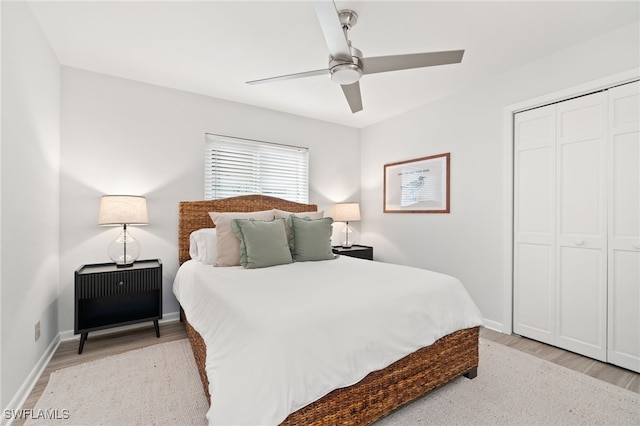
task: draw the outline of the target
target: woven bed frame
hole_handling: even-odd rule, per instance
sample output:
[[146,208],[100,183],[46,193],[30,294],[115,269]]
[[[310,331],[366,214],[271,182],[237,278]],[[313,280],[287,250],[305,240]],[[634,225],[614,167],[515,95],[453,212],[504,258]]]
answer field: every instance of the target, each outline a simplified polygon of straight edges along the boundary
[[[335,390],[318,400],[289,415],[282,424],[289,425],[368,425],[383,417],[399,407],[462,375],[472,379],[477,375],[478,357],[479,326],[455,332],[442,338],[431,345],[420,349],[385,368],[371,373],[359,382],[351,386]],[[317,206],[296,203],[276,198],[258,195],[252,195],[216,200],[179,202],[179,264],[189,259],[189,235],[197,229],[214,227],[208,212],[248,212],[273,209],[274,208],[292,212],[317,211]],[[184,323],[208,401],[210,402],[209,383],[205,369],[206,355],[206,346],[202,337],[189,323],[186,314],[181,310],[181,319]]]

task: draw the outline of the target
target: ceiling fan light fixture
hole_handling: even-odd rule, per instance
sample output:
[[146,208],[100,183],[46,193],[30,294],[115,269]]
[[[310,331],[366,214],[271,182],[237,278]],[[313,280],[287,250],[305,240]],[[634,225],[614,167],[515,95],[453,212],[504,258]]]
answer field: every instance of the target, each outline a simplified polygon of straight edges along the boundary
[[341,85],[349,85],[358,82],[361,77],[363,73],[359,66],[355,64],[346,63],[337,65],[331,68],[331,80]]
[[458,63],[462,61],[464,50],[429,52],[383,56],[364,58],[362,51],[354,47],[349,39],[349,31],[358,23],[358,15],[351,9],[337,10],[334,0],[312,1],[329,53],[329,65],[325,69],[303,72],[247,82],[251,84],[292,79],[297,78],[330,74],[332,81],[339,84],[352,112],[355,113],[363,109],[359,80],[364,75]]

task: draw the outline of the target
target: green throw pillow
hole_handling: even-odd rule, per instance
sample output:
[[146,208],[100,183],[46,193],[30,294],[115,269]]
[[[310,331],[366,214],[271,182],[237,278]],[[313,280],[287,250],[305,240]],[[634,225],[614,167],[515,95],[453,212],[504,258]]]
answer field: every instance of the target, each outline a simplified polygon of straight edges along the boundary
[[240,240],[240,264],[247,269],[259,268],[291,263],[292,259],[285,231],[285,223],[284,219],[277,219],[269,222],[252,219],[231,219],[231,228],[234,233]]
[[314,261],[335,259],[331,246],[332,227],[333,219],[329,217],[314,220],[307,218],[302,218],[292,215],[288,218],[291,231],[290,242],[291,250],[294,261]]

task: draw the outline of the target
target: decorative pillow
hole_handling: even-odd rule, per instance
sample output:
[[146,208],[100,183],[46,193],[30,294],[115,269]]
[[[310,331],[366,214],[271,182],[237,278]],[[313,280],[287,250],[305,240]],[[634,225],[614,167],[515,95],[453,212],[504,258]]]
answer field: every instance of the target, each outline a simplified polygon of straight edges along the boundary
[[324,217],[324,211],[306,212],[290,212],[277,209],[274,209],[275,217],[276,219],[279,218],[285,219],[287,240],[290,240],[291,233],[290,228],[289,220],[288,220],[291,215],[295,215],[295,216],[300,218],[319,219]]
[[230,223],[232,219],[248,219],[253,218],[257,220],[269,221],[273,220],[274,216],[273,210],[250,212],[210,212],[209,214],[214,223],[217,230],[216,255],[214,266],[222,267],[229,266],[240,266],[240,242],[231,229]]
[[251,219],[231,219],[231,227],[234,233],[240,239],[240,264],[247,269],[260,268],[289,263],[293,262],[286,236],[284,219],[277,219],[268,222]]
[[190,247],[189,252],[192,259],[202,262],[203,264],[212,265],[215,263],[216,253],[216,228],[204,228],[195,231],[190,234]]
[[319,219],[324,217],[324,211],[297,212],[291,212],[275,209],[274,208],[275,218],[280,218],[288,220],[291,215],[295,215],[295,216],[300,218]]
[[297,217],[292,214],[289,219],[291,230],[290,246],[294,261],[314,261],[335,259],[331,246],[332,227],[333,219],[329,217],[315,220]]

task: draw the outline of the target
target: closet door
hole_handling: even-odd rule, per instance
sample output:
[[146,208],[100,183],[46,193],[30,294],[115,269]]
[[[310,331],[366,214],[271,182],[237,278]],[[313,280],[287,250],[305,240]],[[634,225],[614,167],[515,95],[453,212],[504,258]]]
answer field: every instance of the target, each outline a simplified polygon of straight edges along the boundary
[[609,91],[609,219],[608,246],[608,361],[640,373],[640,135],[639,131],[640,111],[640,83],[636,82],[614,88]]
[[556,345],[605,362],[607,345],[607,209],[606,186],[607,171],[606,126],[606,93],[601,92],[557,104],[557,172],[556,201],[557,205],[556,226]]
[[555,181],[556,167],[555,163],[556,149],[556,105],[551,105],[516,114],[514,118],[514,190],[514,332],[546,343],[555,344]]

